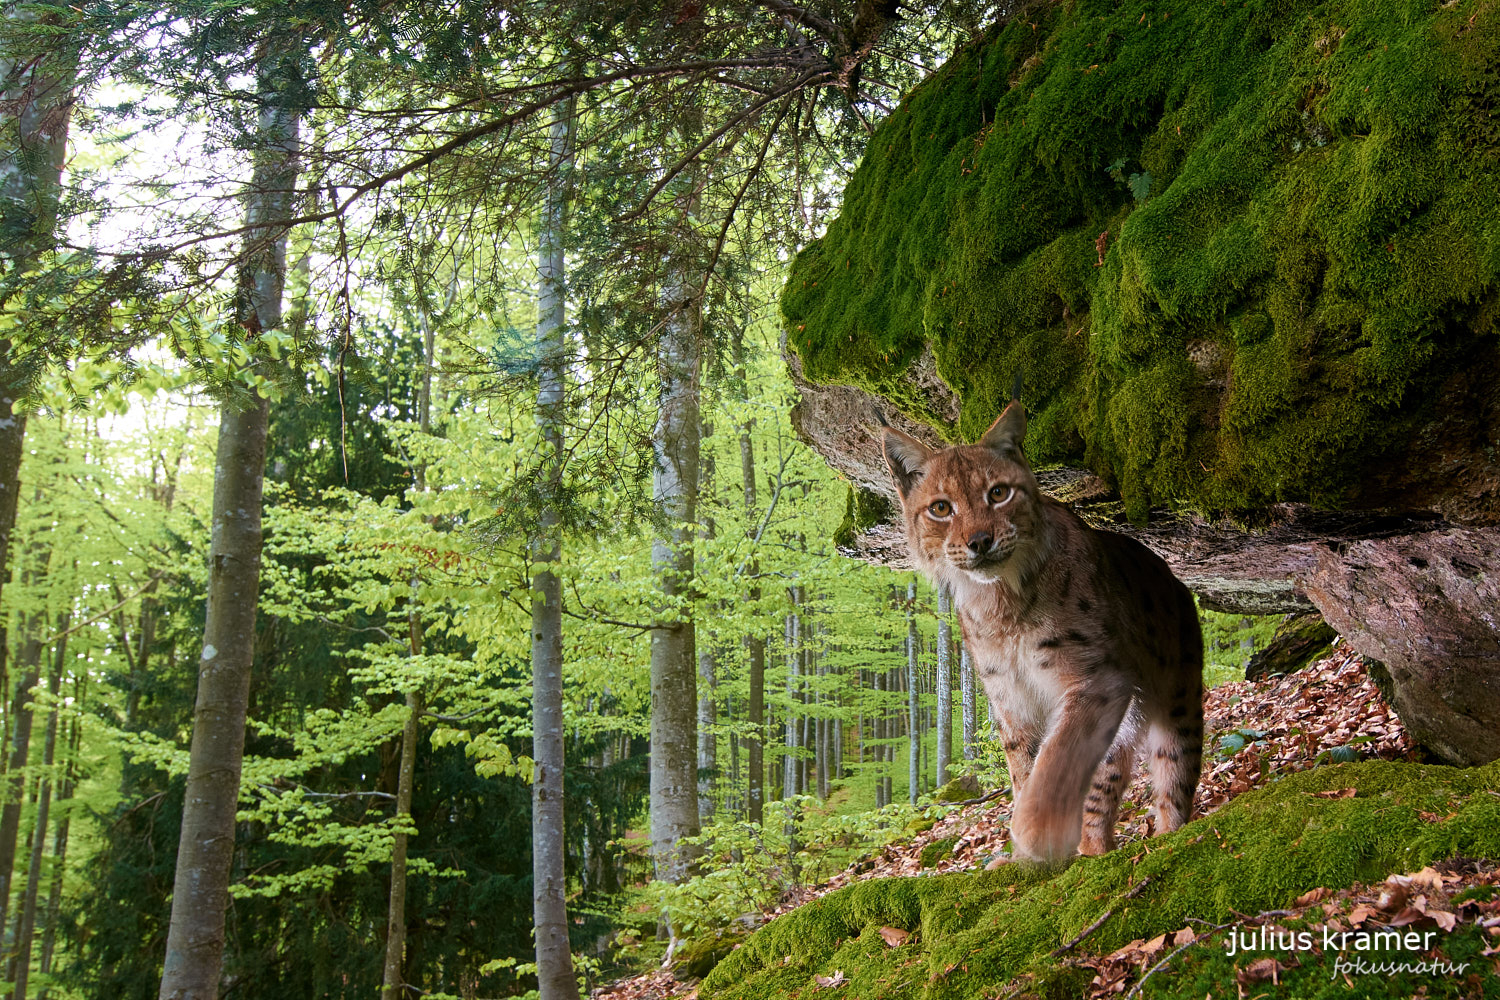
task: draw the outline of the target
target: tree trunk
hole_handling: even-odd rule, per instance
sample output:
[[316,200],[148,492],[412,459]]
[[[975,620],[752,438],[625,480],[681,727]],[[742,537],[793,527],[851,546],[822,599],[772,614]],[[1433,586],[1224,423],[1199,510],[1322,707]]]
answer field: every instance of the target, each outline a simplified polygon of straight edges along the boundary
[[977,755],[977,745],[976,740],[977,722],[976,687],[972,663],[967,645],[960,643],[960,676],[962,711],[962,744],[963,760],[974,760]]
[[[0,52],[0,80],[5,88],[0,97],[0,125],[9,154],[0,159],[0,215],[6,219],[6,231],[0,241],[0,258],[7,273],[25,273],[54,242],[77,61],[77,48],[64,43],[41,54]],[[19,407],[30,365],[14,354],[14,344],[8,339],[0,339],[0,587],[10,580],[10,542],[16,521],[20,491],[19,472],[23,456],[27,413]],[[4,18],[7,28],[22,28],[50,14],[28,4],[6,4]],[[0,677],[7,649],[4,623],[0,620]],[[11,867],[4,867],[4,890],[8,890]]]
[[[48,688],[51,699],[43,751],[43,771],[37,795],[37,805],[26,884],[17,932],[13,997],[22,1000],[26,997],[35,928],[36,905],[41,878],[41,870],[51,802],[52,770],[55,760],[57,729],[57,703],[66,656],[67,638],[65,634],[58,639]],[[60,616],[58,633],[66,633],[71,617],[68,612]]]
[[[717,711],[718,683],[713,645],[705,635],[698,651],[697,756],[698,806],[700,823],[708,823],[714,815],[717,760]],[[711,450],[700,449],[702,460],[700,476],[700,495],[707,495],[712,505],[715,473],[715,463]],[[716,530],[712,517],[705,519],[704,529],[705,539],[714,539]],[[699,440],[712,437],[713,425],[703,424]]]
[[938,597],[938,628],[936,678],[935,690],[937,703],[936,712],[937,741],[936,746],[936,783],[939,788],[947,782],[952,753],[952,692],[951,688],[952,670],[951,598],[946,588],[941,588]]
[[407,883],[408,833],[406,828],[410,824],[416,750],[424,701],[420,692],[413,691],[406,694],[407,717],[403,730],[398,778],[395,817],[397,828],[393,838],[390,885],[389,889],[386,942],[381,1000],[396,1000],[401,995],[406,932],[406,917],[405,902]]
[[[65,811],[60,815],[54,839],[52,872],[39,966],[39,971],[43,977],[51,976],[57,931],[61,911],[62,892],[66,875],[66,863],[71,811]],[[60,805],[72,799],[76,781],[75,770],[81,739],[81,726],[75,721],[70,723],[67,747],[57,798]],[[76,704],[82,704],[84,682],[81,676],[76,683],[74,699]],[[49,990],[45,985],[39,994],[39,1000],[46,1000]]]
[[699,851],[681,844],[682,839],[699,835],[696,773],[697,669],[693,612],[677,605],[691,597],[694,581],[693,531],[690,526],[695,519],[699,468],[701,336],[701,305],[685,267],[679,267],[663,291],[668,313],[655,348],[660,383],[658,417],[653,436],[654,456],[653,497],[666,527],[652,545],[652,563],[664,601],[663,616],[668,618],[651,632],[651,747],[649,807],[653,858],[657,878],[675,884],[684,881]]
[[790,591],[793,610],[787,617],[785,623],[786,690],[787,706],[785,721],[785,747],[783,789],[783,798],[788,798],[797,793],[800,764],[798,753],[799,721],[796,711],[798,694],[800,619],[795,609],[798,604],[798,588],[794,587]]
[[[745,740],[747,777],[746,800],[746,819],[754,824],[762,822],[765,797],[765,775],[764,750],[767,734],[766,727],[764,682],[766,645],[764,635],[753,629],[744,639],[747,654],[748,686],[747,718],[751,735]],[[748,418],[738,427],[746,529],[754,542],[757,502],[753,437],[754,418]],[[748,400],[748,389],[743,327],[735,326],[731,347],[735,376],[735,395],[742,404]],[[745,600],[752,608],[760,601],[761,593],[759,586],[751,586],[745,590]],[[752,556],[747,566],[748,575],[753,580],[759,572],[758,561]]]
[[916,585],[914,581],[908,584],[907,595],[907,623],[908,631],[906,649],[907,656],[906,675],[908,714],[907,731],[909,746],[909,802],[915,806],[919,795],[920,783],[920,742],[921,736],[918,723],[918,694],[917,675],[918,645],[919,639],[915,615]]
[[[184,807],[160,997],[164,1000],[210,1000],[217,996],[225,941],[225,924],[254,643],[262,537],[262,495],[269,403],[253,390],[222,403],[216,458],[207,610]],[[297,172],[298,115],[281,98],[282,75],[295,72],[295,55],[283,58],[268,53],[260,65],[260,92],[267,97],[258,116],[261,141],[246,209],[252,258],[244,264],[243,285],[248,292],[239,321],[251,335],[280,326],[285,272],[286,227],[276,223],[291,216]]]
[[561,108],[551,127],[550,168],[538,258],[539,283],[537,345],[539,372],[536,420],[546,450],[542,474],[550,502],[540,514],[530,550],[533,564],[531,648],[533,688],[533,758],[535,762],[532,791],[533,908],[540,1000],[576,1000],[579,994],[571,956],[566,905],[564,786],[565,763],[561,583],[555,568],[562,554],[561,518],[554,506],[563,486],[566,349],[566,264],[563,241],[568,195],[568,175],[573,163],[574,106],[570,101]]
[[[34,716],[31,705],[40,676],[40,669],[44,648],[41,638],[50,624],[42,612],[34,611],[23,615],[22,638],[16,664],[20,677],[10,710],[12,751],[7,765],[4,786],[4,804],[0,811],[0,929],[8,928],[14,871],[23,806],[27,791],[23,773],[29,759]],[[47,546],[37,538],[27,544],[20,583],[28,590],[40,593],[46,586],[48,563]],[[42,498],[42,490],[36,489],[33,498],[39,502]]]

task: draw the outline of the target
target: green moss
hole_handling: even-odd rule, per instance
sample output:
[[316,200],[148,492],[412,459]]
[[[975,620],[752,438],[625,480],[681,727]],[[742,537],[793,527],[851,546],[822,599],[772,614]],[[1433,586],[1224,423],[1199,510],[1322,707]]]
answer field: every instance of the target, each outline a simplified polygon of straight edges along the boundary
[[844,517],[832,537],[837,546],[852,546],[857,535],[892,516],[891,504],[883,497],[870,491],[850,486],[847,493]]
[[[1015,864],[987,872],[859,882],[773,921],[717,966],[701,986],[704,1000],[776,1000],[808,987],[813,976],[842,971],[849,980],[847,997],[965,998],[994,995],[1001,985],[1027,977],[1028,988],[1041,995],[1078,995],[1089,974],[1058,964],[1048,954],[1112,909],[1111,917],[1088,938],[1090,951],[1102,952],[1184,926],[1189,917],[1219,924],[1239,915],[1283,907],[1308,889],[1372,882],[1454,855],[1500,858],[1500,763],[1469,770],[1397,763],[1371,762],[1320,767],[1243,796],[1219,811],[1172,834],[1095,858],[1081,859],[1059,874]],[[1205,963],[1210,985],[1197,984],[1195,996],[1220,992],[1233,975]],[[879,936],[882,926],[912,931],[911,940],[893,949]],[[1186,962],[1213,963],[1214,946],[1189,951]],[[1319,798],[1317,792],[1357,787],[1353,798]],[[1123,897],[1145,877],[1150,885],[1132,899]],[[1452,817],[1437,824],[1422,820],[1423,811]]]
[[950,837],[936,840],[926,845],[920,853],[920,863],[925,868],[929,868],[951,855],[954,845],[958,839]]
[[[1500,236],[1493,193],[1500,185],[1500,1],[1258,0],[1232,3],[1083,0],[1033,9],[960,51],[878,128],[828,233],[798,256],[781,300],[790,340],[811,379],[864,385],[955,439],[975,439],[1002,405],[1015,372],[1033,416],[1027,446],[1035,463],[1086,460],[1120,488],[1132,517],[1163,501],[1234,510],[1290,499],[1334,507],[1356,499],[1370,462],[1400,454],[1435,405],[1430,390],[1480,351],[1495,352]],[[948,426],[900,376],[927,345],[964,405],[958,424]],[[1096,241],[1109,233],[1102,264]]]

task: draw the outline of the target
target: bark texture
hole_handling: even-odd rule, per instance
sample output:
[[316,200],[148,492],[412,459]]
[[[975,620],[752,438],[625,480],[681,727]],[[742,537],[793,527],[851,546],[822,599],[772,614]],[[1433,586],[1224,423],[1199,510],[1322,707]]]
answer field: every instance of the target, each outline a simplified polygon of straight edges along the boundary
[[1500,528],[1452,530],[1400,538],[1365,541],[1320,551],[1306,588],[1329,624],[1363,655],[1382,661],[1391,676],[1393,706],[1415,740],[1448,763],[1470,767],[1500,758]]
[[[541,511],[530,551],[533,562],[531,648],[533,691],[533,758],[535,762],[532,789],[533,908],[540,1000],[576,1000],[578,993],[568,934],[565,863],[562,602],[561,580],[554,568],[562,556],[559,512],[551,506]],[[538,256],[539,288],[537,342],[539,380],[536,413],[543,448],[542,477],[554,498],[561,490],[563,470],[566,345],[565,326],[566,265],[563,242],[567,202],[567,175],[572,163],[573,107],[566,103],[551,126],[551,180],[548,184]]]
[[[764,748],[766,739],[764,678],[766,649],[764,635],[757,633],[745,636],[748,680],[747,719],[751,733],[746,740],[747,781],[745,818],[754,824],[762,821],[765,797]],[[754,418],[748,418],[738,429],[747,531],[753,546],[757,504],[753,437]],[[732,356],[735,369],[735,392],[742,403],[748,399],[743,329],[736,327],[732,343]],[[746,602],[753,605],[762,597],[759,587],[748,587],[745,592]],[[747,565],[748,576],[753,579],[758,573],[758,562],[752,558]]]
[[947,589],[939,591],[938,600],[937,674],[935,688],[937,702],[936,713],[937,740],[936,745],[936,786],[940,787],[948,781],[948,770],[952,757],[952,628],[950,616],[952,601]]
[[[49,822],[58,724],[58,713],[55,708],[48,712],[43,754],[43,773],[37,793],[37,801],[27,876],[16,938],[14,987],[11,996],[25,999],[27,993],[36,922],[36,914],[44,849]],[[65,612],[60,619],[58,630],[62,637],[57,640],[48,687],[52,702],[56,705],[60,690],[62,673],[66,658],[68,624],[71,616]]]
[[[421,693],[413,691],[406,695],[407,717],[402,734],[395,815],[400,827],[393,836],[390,886],[388,897],[387,929],[381,1000],[398,1000],[404,979],[403,966],[406,931],[406,898],[409,839],[405,826],[411,822],[411,805],[414,782],[415,759],[423,701]],[[416,646],[416,633],[414,629],[412,645]]]
[[[262,541],[262,494],[268,420],[268,401],[252,391],[222,404],[216,459],[206,623],[200,661],[188,775],[160,997],[164,1000],[210,1000],[217,996],[225,941],[225,922],[252,663]],[[295,73],[295,58],[266,54],[260,69],[259,90],[265,99],[259,118],[259,141],[251,187],[247,195],[248,257],[242,276],[241,323],[251,333],[275,329],[281,324],[287,227],[278,221],[290,217],[297,174],[298,115],[279,95],[300,90],[286,76]]]
[[908,719],[907,724],[907,733],[909,737],[909,803],[916,805],[920,790],[920,732],[918,722],[918,707],[917,678],[919,639],[915,617],[916,585],[914,581],[908,584],[906,599],[908,631],[906,645],[906,684]]
[[[660,383],[658,417],[653,436],[654,455],[653,496],[665,525],[652,547],[653,566],[667,610],[692,595],[694,574],[693,535],[699,472],[700,329],[701,317],[695,291],[685,273],[680,272],[664,292],[671,312],[657,341],[656,358]],[[686,878],[697,852],[680,845],[681,839],[699,834],[696,770],[697,673],[695,624],[691,614],[668,610],[666,620],[651,631],[651,748],[649,801],[653,860],[658,879],[678,884]]]

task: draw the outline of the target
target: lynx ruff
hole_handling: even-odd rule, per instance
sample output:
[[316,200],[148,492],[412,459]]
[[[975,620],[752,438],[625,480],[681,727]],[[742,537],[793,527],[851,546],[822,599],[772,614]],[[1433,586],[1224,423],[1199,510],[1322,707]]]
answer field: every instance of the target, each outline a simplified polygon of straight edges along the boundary
[[1112,850],[1116,813],[1140,743],[1145,739],[1157,833],[1177,829],[1189,818],[1201,766],[1203,645],[1196,610],[1189,592],[1158,556],[1132,538],[1090,527],[1060,503],[1043,495],[1021,448],[1027,422],[1022,404],[1013,400],[977,444],[933,450],[881,420],[884,455],[898,487],[911,557],[935,585],[948,587],[956,601],[963,635],[999,726],[1013,791],[1012,846],[1016,858],[1051,861]]

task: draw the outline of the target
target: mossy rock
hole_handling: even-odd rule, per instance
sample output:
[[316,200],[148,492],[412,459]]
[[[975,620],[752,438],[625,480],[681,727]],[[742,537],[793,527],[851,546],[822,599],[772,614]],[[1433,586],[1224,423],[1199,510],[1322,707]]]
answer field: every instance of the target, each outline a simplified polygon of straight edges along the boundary
[[[1081,0],[1067,4],[1032,4],[961,50],[882,123],[844,194],[840,218],[796,259],[781,301],[788,337],[808,380],[873,390],[953,440],[974,440],[1002,407],[1017,373],[1032,417],[1026,446],[1034,463],[1086,462],[1120,491],[1132,520],[1161,503],[1240,512],[1287,500],[1333,508],[1419,502],[1453,482],[1423,464],[1493,436],[1451,423],[1486,419],[1478,406],[1453,406],[1500,368],[1500,212],[1500,0],[1251,0],[1217,4],[1174,0]],[[908,371],[927,349],[963,407],[952,424]]]
[[[841,971],[849,981],[841,995],[850,998],[977,998],[1006,994],[1007,984],[1034,995],[1078,996],[1092,973],[1062,964],[1048,955],[1111,909],[1112,915],[1088,939],[1088,950],[1105,954],[1133,940],[1177,930],[1191,918],[1217,924],[1285,906],[1309,889],[1378,882],[1393,872],[1410,872],[1447,857],[1500,858],[1500,763],[1467,770],[1404,763],[1366,762],[1316,768],[1245,795],[1177,832],[1095,858],[1080,859],[1060,874],[1017,864],[989,872],[864,881],[823,897],[769,923],[714,969],[700,988],[703,1000],[775,1000],[797,996],[819,976]],[[1217,946],[1205,944],[1185,952],[1177,975],[1161,977],[1146,990],[1151,995],[1233,995],[1233,969]],[[1349,995],[1343,984],[1309,967],[1304,985],[1285,996]],[[1455,935],[1445,944],[1455,960],[1478,952],[1486,943]],[[1407,996],[1416,986],[1399,978],[1360,983]],[[893,949],[879,936],[882,926],[912,931],[909,942]],[[1489,962],[1476,962],[1482,994],[1500,989]],[[1433,996],[1466,983],[1428,978]],[[1317,795],[1353,787],[1358,793],[1347,799]],[[1129,900],[1125,894],[1149,877],[1148,887]],[[1429,823],[1421,814],[1449,817]]]
[[933,867],[940,861],[950,856],[957,841],[956,837],[937,839],[924,846],[920,853],[919,857],[922,867],[927,868]]
[[702,978],[733,951],[747,937],[747,931],[738,927],[733,927],[692,938],[681,945],[673,957],[672,968],[675,976],[680,980]]
[[1321,655],[1325,654],[1338,638],[1337,633],[1316,613],[1287,615],[1278,625],[1269,643],[1250,657],[1245,667],[1245,680],[1255,680],[1291,673],[1306,666]]
[[954,803],[963,802],[979,797],[981,793],[981,787],[977,777],[973,775],[964,775],[952,779],[938,789],[934,794],[935,801],[945,803]]

